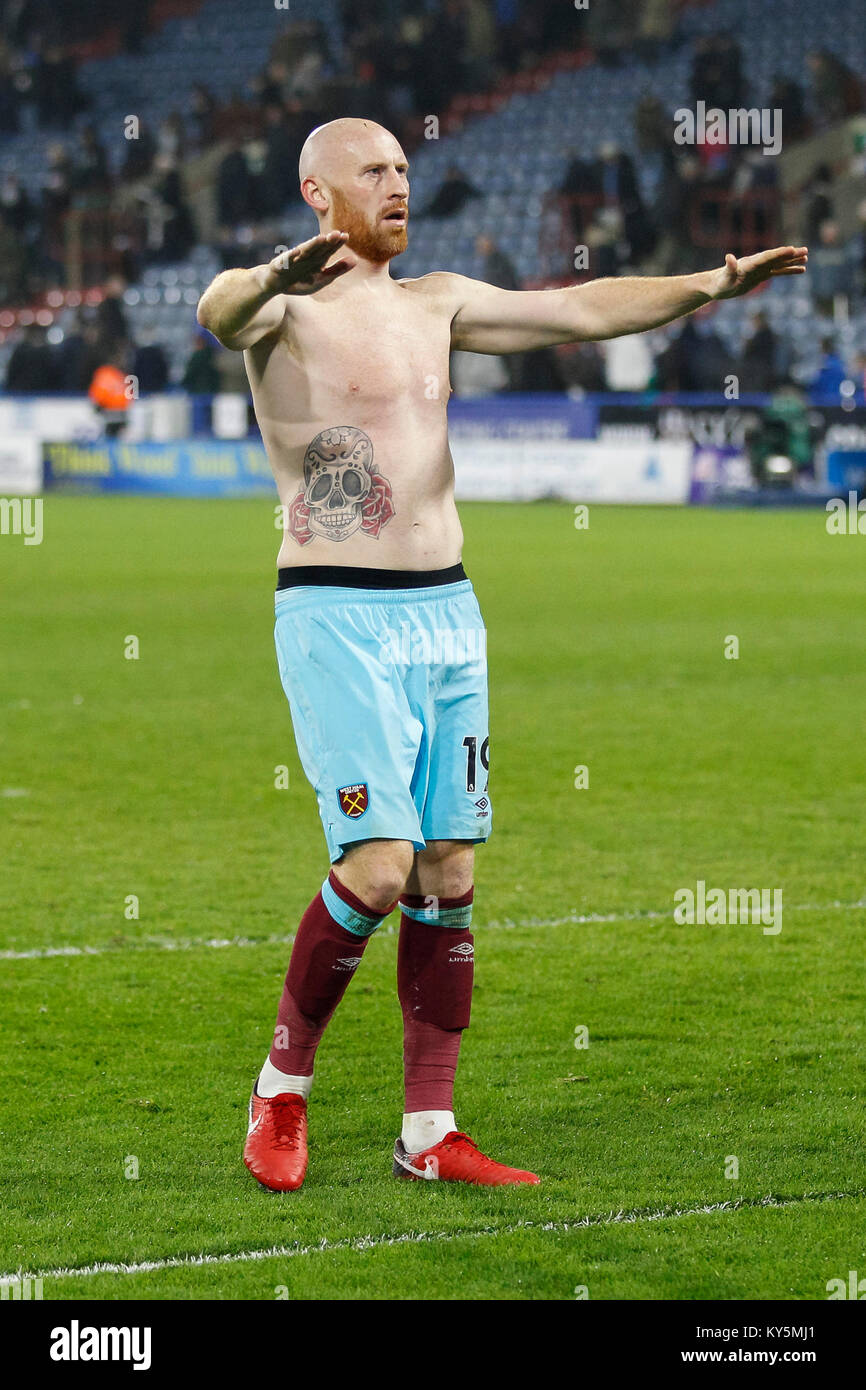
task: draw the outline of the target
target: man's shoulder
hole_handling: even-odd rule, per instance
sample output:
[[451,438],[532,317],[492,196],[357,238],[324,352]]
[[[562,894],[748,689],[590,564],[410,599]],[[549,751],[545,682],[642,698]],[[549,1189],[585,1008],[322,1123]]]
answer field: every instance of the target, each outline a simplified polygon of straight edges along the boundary
[[472,283],[466,276],[454,272],[444,271],[431,271],[421,277],[400,279],[395,282],[400,288],[408,292],[422,296],[432,303],[449,304],[457,309],[465,296],[466,287]]

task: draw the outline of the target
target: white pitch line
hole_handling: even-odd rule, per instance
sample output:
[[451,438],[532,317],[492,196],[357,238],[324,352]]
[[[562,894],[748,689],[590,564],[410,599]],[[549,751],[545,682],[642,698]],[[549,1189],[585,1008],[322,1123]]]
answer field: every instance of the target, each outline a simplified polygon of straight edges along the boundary
[[780,1198],[773,1195],[684,1208],[621,1210],[602,1215],[589,1215],[569,1221],[521,1221],[505,1225],[434,1232],[412,1231],[395,1234],[368,1235],[331,1240],[324,1238],[314,1244],[304,1245],[299,1243],[256,1250],[195,1255],[180,1255],[133,1263],[119,1262],[100,1262],[80,1267],[63,1267],[32,1272],[19,1271],[0,1275],[0,1286],[14,1284],[24,1279],[60,1279],[70,1277],[90,1277],[101,1274],[140,1274],[172,1269],[261,1261],[272,1258],[294,1258],[349,1250],[357,1253],[406,1244],[446,1243],[463,1239],[479,1239],[532,1231],[561,1233],[594,1227],[656,1221],[750,1209],[772,1208],[779,1209],[809,1203],[855,1199],[866,1195],[866,1191],[857,1190],[850,1193],[805,1193],[802,1197]]
[[[294,941],[294,934],[254,938],[238,936],[230,938],[197,937],[187,938],[146,938],[140,941],[131,941],[119,946],[72,945],[37,948],[20,951],[10,949],[0,950],[0,961],[16,961],[70,957],[84,957],[142,951],[178,952],[199,949],[247,948],[275,945],[291,945]],[[531,917],[518,920],[507,919],[473,924],[473,931],[548,928],[569,925],[611,924],[617,922],[647,922],[673,919],[672,911],[645,911],[618,913],[570,913],[560,917],[546,918]],[[866,898],[850,902],[833,901],[821,904],[802,904],[785,907],[785,912],[815,912],[866,910]],[[380,933],[387,936],[396,933],[392,925]]]
[[[38,948],[24,951],[0,950],[0,960],[24,960],[91,956],[150,950],[172,952],[205,949],[241,948],[293,944],[295,934],[273,935],[263,938],[251,938],[240,936],[229,938],[146,938],[139,942],[128,942],[118,946],[65,946]],[[567,925],[610,924],[617,922],[672,920],[672,911],[646,911],[619,913],[570,913],[560,917],[548,918],[532,917],[518,920],[506,919],[472,925],[474,931],[546,928]],[[786,908],[786,912],[822,911],[845,911],[866,909],[866,898],[850,902],[835,901],[823,904],[801,904]],[[394,927],[384,929],[383,935],[394,935]]]
[[238,936],[233,938],[147,938],[137,942],[131,941],[119,946],[108,945],[104,946],[67,946],[36,948],[24,951],[0,950],[0,960],[22,960],[45,959],[60,957],[80,957],[143,951],[155,951],[174,952],[198,949],[223,949],[233,947],[258,947],[266,945],[291,944],[294,940],[294,934],[283,936],[272,935],[266,938],[247,938]]

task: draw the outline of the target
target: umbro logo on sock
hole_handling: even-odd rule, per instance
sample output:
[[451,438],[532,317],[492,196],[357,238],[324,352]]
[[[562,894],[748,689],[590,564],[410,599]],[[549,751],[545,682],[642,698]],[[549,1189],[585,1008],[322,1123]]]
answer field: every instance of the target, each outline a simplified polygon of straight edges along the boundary
[[354,970],[360,962],[361,956],[352,957],[338,958],[333,968],[336,970],[349,971]]
[[452,948],[449,956],[449,960],[467,960],[474,959],[474,947],[473,943],[465,942],[457,945]]

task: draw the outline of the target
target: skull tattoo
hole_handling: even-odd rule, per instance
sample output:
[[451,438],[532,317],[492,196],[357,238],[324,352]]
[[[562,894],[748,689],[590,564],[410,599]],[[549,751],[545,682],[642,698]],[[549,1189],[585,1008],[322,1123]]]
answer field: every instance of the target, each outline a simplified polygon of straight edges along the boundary
[[374,537],[394,514],[390,485],[379,473],[373,462],[372,440],[361,429],[351,426],[340,426],[321,431],[308,446],[304,460],[304,489],[297,494],[290,507],[288,529],[301,546],[305,545],[315,537],[342,542],[360,530]]

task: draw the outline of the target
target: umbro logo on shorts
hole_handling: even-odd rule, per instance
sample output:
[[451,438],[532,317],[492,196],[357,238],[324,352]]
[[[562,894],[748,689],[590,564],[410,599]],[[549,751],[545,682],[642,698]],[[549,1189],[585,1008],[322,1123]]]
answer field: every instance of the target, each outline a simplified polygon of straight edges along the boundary
[[356,819],[362,816],[368,808],[369,800],[368,787],[366,783],[350,785],[337,789],[337,793],[340,809],[347,818]]

